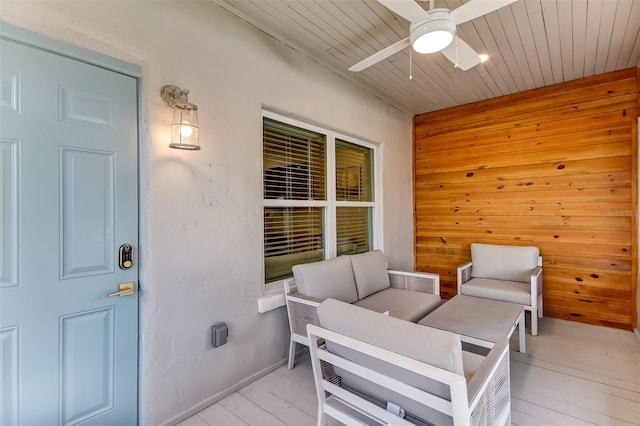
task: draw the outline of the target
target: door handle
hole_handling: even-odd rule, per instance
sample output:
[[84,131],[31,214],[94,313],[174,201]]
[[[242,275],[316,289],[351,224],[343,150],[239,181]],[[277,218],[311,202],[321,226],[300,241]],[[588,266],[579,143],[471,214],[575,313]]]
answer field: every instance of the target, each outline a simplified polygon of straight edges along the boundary
[[134,294],[135,290],[134,289],[134,282],[132,281],[130,282],[120,283],[119,286],[119,290],[115,292],[109,293],[107,295],[108,297],[115,296],[126,296]]

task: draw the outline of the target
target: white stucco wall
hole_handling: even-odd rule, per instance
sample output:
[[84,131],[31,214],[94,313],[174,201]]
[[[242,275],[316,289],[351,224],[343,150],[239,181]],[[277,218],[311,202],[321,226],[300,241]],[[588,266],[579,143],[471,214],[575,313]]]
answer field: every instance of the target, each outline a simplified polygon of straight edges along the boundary
[[[141,207],[141,413],[142,425],[158,425],[174,421],[217,400],[230,390],[277,365],[285,358],[289,336],[285,308],[258,315],[257,300],[262,295],[261,198],[261,106],[270,106],[383,145],[384,248],[392,268],[411,268],[413,263],[412,218],[411,116],[394,109],[341,77],[251,27],[210,2],[50,2],[1,1],[1,20],[143,66],[142,106]],[[199,106],[201,152],[184,152],[168,149],[171,110],[162,103],[158,92],[167,83],[191,89],[190,100]],[[231,338],[227,345],[214,349],[209,342],[210,325],[221,320],[228,322]]]

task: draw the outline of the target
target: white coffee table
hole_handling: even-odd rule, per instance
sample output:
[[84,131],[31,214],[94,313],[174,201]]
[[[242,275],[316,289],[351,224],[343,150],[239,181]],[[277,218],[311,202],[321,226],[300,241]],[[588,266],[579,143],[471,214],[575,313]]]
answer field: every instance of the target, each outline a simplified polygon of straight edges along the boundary
[[463,295],[457,295],[419,321],[420,324],[456,333],[466,337],[465,342],[485,347],[492,347],[495,342],[504,337],[510,338],[517,326],[519,330],[519,352],[526,353],[525,330],[524,309],[522,305]]

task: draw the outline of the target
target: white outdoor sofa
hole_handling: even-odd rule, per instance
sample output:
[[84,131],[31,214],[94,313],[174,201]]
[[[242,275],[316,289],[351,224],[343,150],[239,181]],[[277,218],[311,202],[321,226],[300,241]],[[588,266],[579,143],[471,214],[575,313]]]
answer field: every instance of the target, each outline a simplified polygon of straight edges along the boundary
[[[306,328],[307,324],[318,324],[316,308],[324,299],[331,298],[379,312],[386,312],[391,316],[413,322],[417,322],[440,305],[440,279],[438,274],[387,270],[386,262],[383,254],[379,249],[365,253],[344,256],[317,262],[297,265],[293,267],[294,278],[285,280],[285,294],[291,334],[288,365],[290,369],[294,367],[296,343],[309,346]],[[297,292],[292,292],[294,283],[297,288]]]
[[347,425],[364,424],[405,425],[510,425],[510,386],[508,341],[502,337],[485,355],[462,350],[461,335],[401,320],[328,298],[317,309],[320,326],[308,325],[308,338],[312,343],[310,351],[318,402],[318,425],[326,425],[329,416]]
[[471,247],[471,256],[472,260],[457,267],[457,288],[458,294],[520,304],[527,310],[531,312],[531,335],[538,335],[538,317],[543,318],[542,273],[542,258],[539,254],[539,249],[534,246],[516,246],[473,243]]

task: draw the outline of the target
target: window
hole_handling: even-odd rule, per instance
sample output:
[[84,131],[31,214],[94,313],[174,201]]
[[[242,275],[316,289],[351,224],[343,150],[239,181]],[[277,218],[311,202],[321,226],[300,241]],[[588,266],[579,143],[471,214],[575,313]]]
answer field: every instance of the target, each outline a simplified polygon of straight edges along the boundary
[[373,166],[372,149],[338,139],[335,140],[336,186],[336,220],[337,254],[353,254],[367,251],[372,248],[371,216],[373,207],[369,206],[363,206],[354,202],[373,202]]
[[376,245],[377,206],[374,177],[376,149],[373,145],[327,130],[268,112],[263,112],[263,202],[264,220],[263,227],[265,283],[272,283],[292,276],[292,265],[317,261],[341,255],[368,251]]

